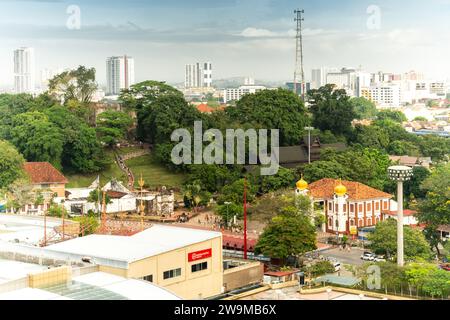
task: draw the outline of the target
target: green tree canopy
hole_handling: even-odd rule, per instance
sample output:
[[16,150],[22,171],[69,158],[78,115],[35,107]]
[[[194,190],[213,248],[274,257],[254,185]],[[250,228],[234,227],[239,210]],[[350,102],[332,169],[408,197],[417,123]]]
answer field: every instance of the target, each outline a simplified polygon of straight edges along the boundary
[[231,106],[224,110],[232,122],[249,125],[256,129],[280,129],[280,145],[283,146],[295,145],[299,143],[303,137],[304,132],[304,128],[309,122],[305,107],[301,99],[291,91],[282,89],[276,90],[263,90],[256,93],[246,95],[238,101],[235,107]]
[[85,121],[74,114],[65,106],[54,106],[44,111],[50,121],[58,127],[62,133],[64,141],[61,161],[65,170],[83,173],[97,172],[106,165],[103,155],[103,151],[99,142],[98,142],[95,129],[88,126]]
[[[165,96],[176,97],[178,102],[183,98],[183,94],[173,87],[163,82],[149,80],[132,85],[128,90],[123,90],[120,96],[120,99],[128,110],[136,112],[137,120],[137,138],[143,141],[162,143],[161,141],[155,141],[155,132],[157,132],[159,128],[148,126],[153,124],[155,117],[155,109],[162,109],[160,108],[155,108],[154,104],[159,99]],[[180,108],[176,108],[173,113],[176,117],[170,122],[173,122],[183,116],[183,113],[179,114],[175,114]],[[171,111],[168,105],[166,112],[170,113]],[[166,136],[165,143],[168,140]],[[183,106],[186,104],[183,101]]]
[[329,130],[336,135],[343,135],[347,136],[351,134],[352,128],[351,123],[357,116],[354,109],[354,105],[350,101],[350,97],[347,95],[345,90],[336,90],[335,85],[327,84],[327,85],[318,89],[310,90],[308,94],[310,106],[310,110],[313,115],[313,126],[318,128],[323,131],[325,130]]
[[56,168],[61,168],[61,157],[63,149],[64,138],[59,129],[50,121],[46,115],[40,112],[35,111],[21,114],[14,116],[12,120],[11,141],[24,156],[29,161],[38,161],[51,162]]
[[98,87],[95,78],[96,71],[95,68],[87,68],[83,66],[80,66],[76,69],[70,70],[57,75],[49,81],[49,95],[58,101],[62,101],[67,102],[73,100],[85,104],[90,103],[94,94]]
[[127,132],[129,128],[133,122],[132,118],[127,114],[123,112],[117,111],[106,111],[97,116],[97,128],[96,128],[100,141],[106,145],[111,147],[115,145],[125,138]]
[[358,98],[354,98],[350,99],[350,103],[353,105],[357,120],[358,119],[371,119],[375,118],[378,112],[376,108],[376,105],[371,101],[363,97],[356,97]]
[[[375,231],[367,237],[371,243],[370,247],[374,252],[387,255],[388,257],[396,256],[397,248],[397,221],[394,219],[388,219],[377,224]],[[405,258],[409,260],[422,259],[430,260],[431,254],[429,246],[423,234],[418,230],[413,229],[408,226],[404,226],[404,250]]]
[[18,179],[23,176],[23,166],[24,160],[21,154],[9,143],[5,141],[0,140],[0,189],[5,188]]
[[425,199],[419,202],[418,208],[419,210],[417,217],[420,223],[425,224],[425,235],[431,246],[435,248],[438,254],[440,253],[439,244],[442,242],[440,234],[438,231],[439,226],[450,224],[450,188],[449,184],[450,178],[450,164],[444,164],[435,168],[435,169],[429,177],[422,182],[422,190],[427,192]]
[[377,117],[380,120],[384,120],[389,119],[398,123],[401,123],[407,121],[407,119],[404,113],[400,111],[396,110],[383,110],[378,112]]
[[316,249],[316,231],[309,218],[302,215],[298,216],[284,215],[280,215],[273,218],[259,238],[258,242],[255,248],[255,253],[258,254],[262,253],[266,256],[284,260],[291,256],[297,256]]

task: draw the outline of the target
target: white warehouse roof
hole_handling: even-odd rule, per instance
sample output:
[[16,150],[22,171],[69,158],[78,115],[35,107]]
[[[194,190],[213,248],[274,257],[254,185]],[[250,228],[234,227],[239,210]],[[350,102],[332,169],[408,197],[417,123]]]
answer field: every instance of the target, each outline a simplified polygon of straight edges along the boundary
[[128,279],[114,275],[102,272],[95,272],[72,278],[72,282],[52,286],[40,289],[36,288],[23,288],[7,292],[0,293],[0,300],[180,300],[180,298],[166,289],[159,287],[149,282],[141,280]]
[[154,225],[152,227],[132,236],[98,235],[91,235],[70,240],[49,246],[44,249],[47,251],[79,256],[112,260],[129,263],[147,258],[188,246],[194,244],[221,237],[222,233],[209,231],[188,228]]

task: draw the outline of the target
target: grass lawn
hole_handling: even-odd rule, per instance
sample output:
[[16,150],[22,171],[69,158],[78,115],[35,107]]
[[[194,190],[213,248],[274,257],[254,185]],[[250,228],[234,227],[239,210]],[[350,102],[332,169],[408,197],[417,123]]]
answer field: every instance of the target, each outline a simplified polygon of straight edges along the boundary
[[116,149],[119,155],[127,155],[125,154],[136,152],[144,150],[143,149],[139,147],[121,147]]
[[[135,176],[136,182],[135,187],[138,187],[138,183],[141,173],[146,185],[152,188],[163,186],[179,188],[186,178],[186,174],[174,173],[164,167],[155,161],[151,155],[146,155],[126,161],[127,166],[130,168]],[[100,174],[100,181],[102,186],[112,179],[113,177],[123,182],[127,185],[128,181],[126,176],[120,169],[114,160],[114,153],[111,151],[106,151],[105,153],[107,157],[111,159],[111,165],[106,169],[100,173],[84,174],[75,174],[65,173],[65,176],[68,178],[69,182],[66,187],[69,188],[73,188],[88,187]],[[124,148],[119,149],[121,154],[124,154],[136,151],[142,149],[134,147]]]
[[139,180],[141,173],[146,185],[152,187],[152,188],[161,186],[172,187],[177,187],[179,188],[186,178],[186,174],[175,173],[171,172],[171,171],[155,161],[151,155],[147,155],[131,159],[126,161],[126,165],[131,169],[135,177],[136,181],[136,187],[138,187],[137,179]]
[[114,161],[114,153],[111,151],[106,151],[105,154],[107,157],[111,159],[111,165],[107,168],[99,173],[85,174],[76,174],[64,173],[69,182],[66,186],[68,188],[75,188],[88,187],[100,174],[100,181],[101,185],[105,184],[113,178],[115,178],[127,184],[127,179],[124,173],[120,169]]

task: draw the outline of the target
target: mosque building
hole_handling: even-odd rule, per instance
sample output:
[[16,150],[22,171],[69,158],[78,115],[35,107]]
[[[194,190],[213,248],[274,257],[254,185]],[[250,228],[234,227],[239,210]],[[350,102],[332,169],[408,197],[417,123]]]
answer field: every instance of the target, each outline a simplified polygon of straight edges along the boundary
[[296,195],[309,196],[316,207],[322,211],[326,222],[323,231],[330,233],[342,235],[347,235],[354,234],[355,230],[362,228],[374,226],[384,219],[384,214],[390,211],[392,195],[368,186],[358,182],[338,180],[327,178],[308,184],[303,178],[296,183]]

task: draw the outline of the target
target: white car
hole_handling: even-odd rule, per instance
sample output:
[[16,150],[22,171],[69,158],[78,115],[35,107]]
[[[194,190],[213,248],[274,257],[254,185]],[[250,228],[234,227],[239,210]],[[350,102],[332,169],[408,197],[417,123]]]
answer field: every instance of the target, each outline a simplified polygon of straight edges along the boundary
[[376,256],[373,260],[373,261],[378,262],[386,262],[386,260],[384,256],[382,255],[378,255],[380,256]]
[[365,261],[374,261],[374,260],[376,256],[376,255],[370,252],[365,252],[363,253],[365,254],[361,255],[361,259]]

